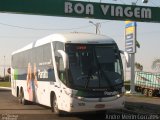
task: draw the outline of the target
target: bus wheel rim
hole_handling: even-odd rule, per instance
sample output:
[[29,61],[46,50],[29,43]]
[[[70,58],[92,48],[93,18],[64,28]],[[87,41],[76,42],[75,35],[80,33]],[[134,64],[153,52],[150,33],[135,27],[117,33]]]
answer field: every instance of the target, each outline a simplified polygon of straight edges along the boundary
[[57,113],[58,113],[58,106],[56,98],[55,97],[53,106],[54,108],[54,112]]

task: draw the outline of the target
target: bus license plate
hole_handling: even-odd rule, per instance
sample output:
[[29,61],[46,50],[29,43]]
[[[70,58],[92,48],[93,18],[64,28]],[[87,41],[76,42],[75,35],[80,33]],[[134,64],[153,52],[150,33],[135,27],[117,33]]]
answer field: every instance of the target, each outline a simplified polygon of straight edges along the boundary
[[99,104],[95,105],[95,108],[104,108],[105,106],[105,104]]

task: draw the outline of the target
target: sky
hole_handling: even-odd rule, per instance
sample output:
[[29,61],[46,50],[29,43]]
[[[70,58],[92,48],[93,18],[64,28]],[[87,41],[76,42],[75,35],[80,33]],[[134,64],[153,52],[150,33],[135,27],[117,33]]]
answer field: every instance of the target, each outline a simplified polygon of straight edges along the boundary
[[[3,76],[4,67],[4,63],[6,70],[10,65],[11,57],[11,53],[16,50],[23,47],[28,44],[39,39],[51,34],[55,33],[64,32],[82,32],[95,33],[95,26],[92,24],[88,22],[91,21],[95,23],[100,23],[100,34],[106,35],[111,37],[116,41],[118,45],[121,50],[125,50],[125,46],[124,31],[125,25],[124,21],[110,20],[91,19],[87,18],[72,18],[66,17],[46,16],[21,14],[1,13],[0,11],[0,75]],[[156,58],[160,58],[160,52],[159,54],[160,48],[160,23],[137,22],[137,39],[141,46],[141,47],[137,49],[137,53],[134,55],[136,56],[136,60],[135,61],[143,65],[144,69],[144,71],[153,72],[151,68],[152,63]],[[115,3],[120,4],[131,4],[132,2],[136,2],[137,0],[101,0],[101,2]],[[160,7],[160,0],[153,0],[151,1],[147,4],[142,4],[141,0],[138,0],[137,4],[138,5]],[[99,2],[98,0],[83,0],[86,1],[90,1]],[[5,60],[4,58],[5,55]]]

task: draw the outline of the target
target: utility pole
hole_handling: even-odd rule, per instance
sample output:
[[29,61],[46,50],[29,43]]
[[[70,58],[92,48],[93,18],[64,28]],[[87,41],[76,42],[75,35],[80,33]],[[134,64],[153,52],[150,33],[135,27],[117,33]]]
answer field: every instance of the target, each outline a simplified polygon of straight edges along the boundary
[[100,28],[100,23],[94,23],[93,21],[89,21],[89,23],[93,24],[96,28],[96,33],[97,35],[99,30],[99,35],[100,33],[99,26]]
[[4,57],[4,82],[5,80],[5,55]]

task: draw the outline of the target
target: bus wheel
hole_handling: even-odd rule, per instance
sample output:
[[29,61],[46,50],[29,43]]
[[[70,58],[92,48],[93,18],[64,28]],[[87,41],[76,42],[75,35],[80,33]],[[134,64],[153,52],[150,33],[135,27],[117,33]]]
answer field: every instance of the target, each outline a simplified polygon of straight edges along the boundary
[[149,90],[145,89],[143,91],[144,96],[147,96],[148,95],[148,91]]
[[24,95],[23,89],[20,93],[19,98],[19,102],[24,105],[28,104],[27,103],[27,100],[25,100]]
[[150,89],[148,92],[148,96],[151,97],[153,96],[153,90]]
[[52,105],[52,109],[51,107],[52,111],[53,112],[58,115],[60,114],[60,110],[58,109],[58,105],[56,95],[53,96]]

